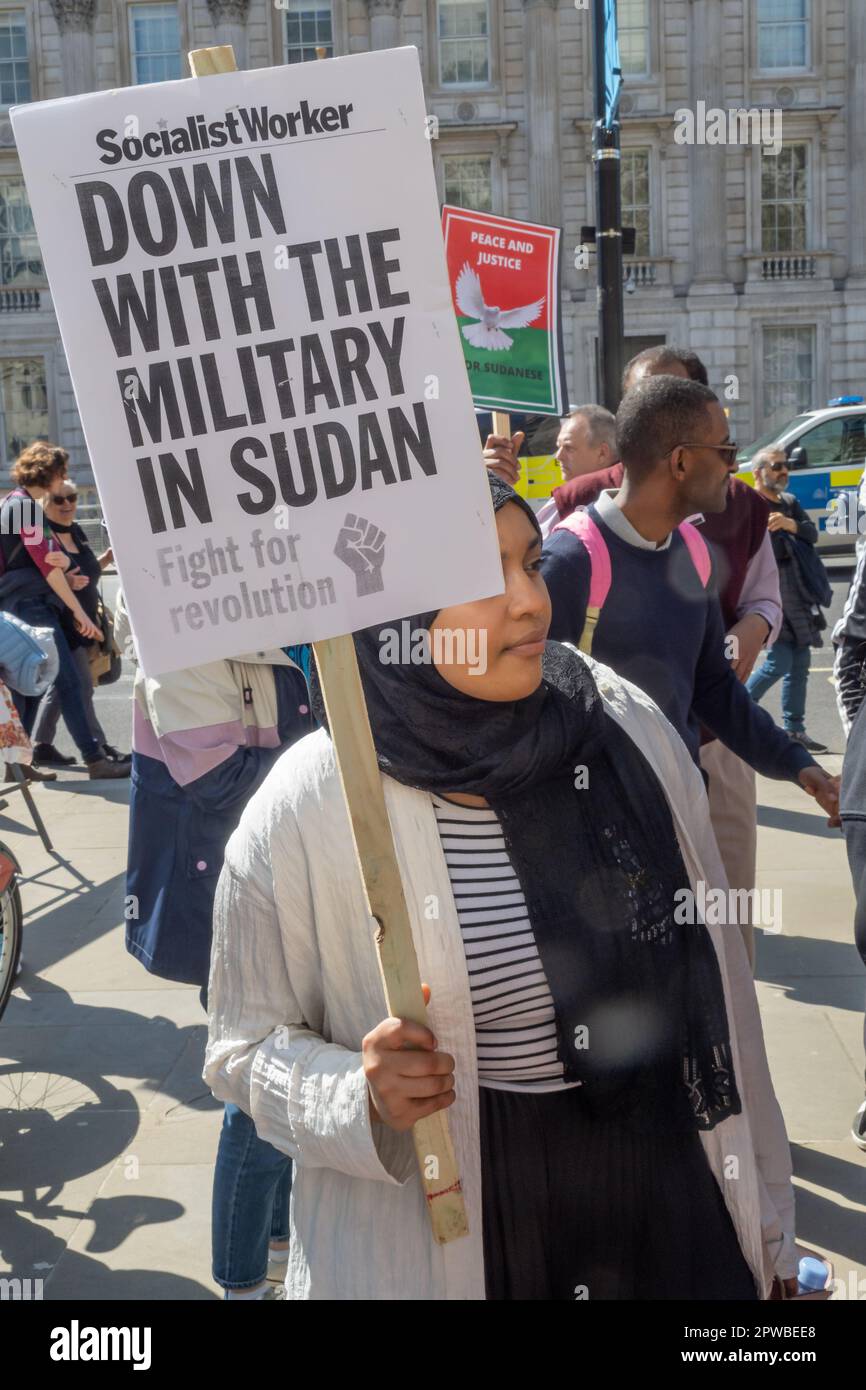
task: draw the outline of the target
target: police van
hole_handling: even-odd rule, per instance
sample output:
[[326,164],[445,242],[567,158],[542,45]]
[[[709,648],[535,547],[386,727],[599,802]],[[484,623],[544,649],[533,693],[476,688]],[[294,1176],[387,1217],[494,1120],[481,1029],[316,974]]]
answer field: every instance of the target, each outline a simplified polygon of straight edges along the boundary
[[[826,407],[798,414],[781,426],[776,426],[737,454],[738,476],[751,484],[754,480],[751,465],[756,452],[769,446],[784,450],[788,457],[790,473],[786,490],[794,495],[819,528],[819,548],[823,550],[850,550],[858,536],[858,523],[864,515],[862,504],[858,510],[858,495],[866,461],[866,398],[859,396],[840,396],[830,401]],[[865,517],[859,528],[859,534],[866,532]]]

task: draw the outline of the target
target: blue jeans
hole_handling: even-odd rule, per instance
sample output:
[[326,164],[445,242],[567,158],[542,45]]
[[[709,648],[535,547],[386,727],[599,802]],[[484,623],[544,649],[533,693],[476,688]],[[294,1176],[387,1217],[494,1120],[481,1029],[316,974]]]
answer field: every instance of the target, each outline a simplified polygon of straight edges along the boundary
[[755,701],[759,703],[763,696],[778,680],[782,680],[781,700],[784,728],[789,733],[805,733],[805,716],[806,696],[810,659],[810,647],[777,640],[767,653],[761,667],[751,675],[746,684],[746,688]]
[[[53,632],[59,659],[59,667],[55,682],[62,714],[71,735],[85,762],[95,762],[103,756],[102,748],[90,729],[81,692],[81,679],[56,612],[41,598],[20,599],[15,606],[15,615],[31,626],[50,627]],[[32,732],[42,696],[21,696],[16,693],[15,700],[23,725],[29,736]]]
[[292,1181],[292,1160],[257,1135],[252,1119],[233,1104],[226,1104],[215,1169],[212,1213],[213,1277],[223,1288],[244,1290],[260,1284],[267,1274],[269,1241],[287,1240],[289,1233],[289,1203]]

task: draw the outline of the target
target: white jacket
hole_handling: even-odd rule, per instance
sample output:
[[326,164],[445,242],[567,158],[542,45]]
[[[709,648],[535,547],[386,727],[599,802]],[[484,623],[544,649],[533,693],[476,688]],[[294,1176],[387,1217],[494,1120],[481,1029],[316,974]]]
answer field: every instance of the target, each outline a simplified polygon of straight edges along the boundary
[[[431,988],[430,1020],[441,1048],[455,1056],[456,1101],[447,1109],[467,1206],[470,1234],[441,1248],[433,1243],[410,1135],[370,1123],[360,1040],[387,1015],[376,951],[330,739],[320,730],[287,750],[251,801],[229,843],[217,897],[210,985],[210,1034],[203,1076],[218,1098],[236,1103],[254,1119],[258,1134],[295,1160],[287,1293],[293,1299],[484,1299],[484,1277],[476,1052],[470,991],[459,925],[430,795],[382,777],[422,978]],[[742,1111],[700,1136],[759,1290],[766,1297],[774,1270],[784,1278],[796,1273],[790,1152],[769,1073],[754,986],[739,927],[708,927],[720,962]],[[668,797],[692,886],[726,887],[701,778],[677,733],[646,694],[586,657],[610,715],[619,721],[653,766]]]

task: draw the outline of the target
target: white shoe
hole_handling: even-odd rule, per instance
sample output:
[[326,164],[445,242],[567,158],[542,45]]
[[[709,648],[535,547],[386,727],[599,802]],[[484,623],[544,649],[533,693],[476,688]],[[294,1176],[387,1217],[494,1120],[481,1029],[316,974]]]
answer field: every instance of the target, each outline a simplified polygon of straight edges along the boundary
[[282,1285],[285,1281],[288,1268],[288,1260],[276,1260],[270,1259],[268,1265],[267,1273],[266,1277],[269,1283]]
[[866,1151],[866,1101],[865,1099],[856,1113],[852,1127],[851,1136],[861,1150]]
[[283,1283],[278,1284],[270,1284],[268,1288],[258,1301],[281,1301],[287,1299],[286,1289]]

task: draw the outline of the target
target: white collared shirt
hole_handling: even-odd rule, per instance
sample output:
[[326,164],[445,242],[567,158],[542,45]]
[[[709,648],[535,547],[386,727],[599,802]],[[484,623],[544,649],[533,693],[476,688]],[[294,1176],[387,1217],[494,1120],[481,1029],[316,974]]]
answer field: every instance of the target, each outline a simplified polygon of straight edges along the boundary
[[615,499],[618,494],[616,490],[606,490],[601,493],[595,504],[597,511],[605,523],[620,539],[636,548],[657,551],[669,549],[671,542],[671,533],[666,537],[664,541],[658,544],[641,536],[628,520],[621,509],[616,504]]
[[536,520],[541,530],[542,538],[546,540],[560,519],[559,512],[555,501],[552,496],[539,510],[536,514]]

